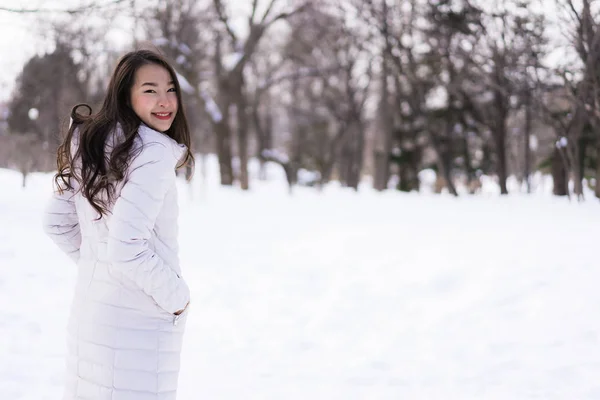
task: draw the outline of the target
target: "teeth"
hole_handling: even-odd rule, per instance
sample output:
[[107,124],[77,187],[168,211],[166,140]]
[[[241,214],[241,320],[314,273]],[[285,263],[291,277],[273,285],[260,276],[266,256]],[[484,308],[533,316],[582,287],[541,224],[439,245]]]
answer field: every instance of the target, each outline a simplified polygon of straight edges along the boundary
[[158,116],[162,116],[161,117],[167,116],[171,113],[154,113]]

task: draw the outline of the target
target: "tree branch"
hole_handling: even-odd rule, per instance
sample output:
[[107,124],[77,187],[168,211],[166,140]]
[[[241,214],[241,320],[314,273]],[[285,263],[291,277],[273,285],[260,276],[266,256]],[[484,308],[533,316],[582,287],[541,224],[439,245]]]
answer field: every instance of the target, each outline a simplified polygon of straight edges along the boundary
[[[278,20],[287,19],[294,15],[295,14],[302,12],[307,8],[308,8],[309,4],[307,1],[300,6],[293,10],[288,12],[283,12],[279,14],[269,21],[268,22],[264,22],[265,26],[269,26],[271,25]],[[262,21],[265,21],[264,17]]]
[[249,19],[249,22],[251,26],[254,22],[254,19],[257,9],[258,0],[253,0],[252,6],[252,10],[251,15]]
[[109,6],[118,4],[123,2],[126,0],[114,0],[110,2],[103,4],[92,3],[86,6],[76,8],[68,9],[58,9],[38,8],[32,9],[14,8],[4,7],[0,6],[0,12],[5,12],[21,14],[44,13],[58,13],[75,14],[82,13],[86,11],[103,8]]
[[269,15],[276,1],[277,0],[271,0],[271,1],[263,15],[261,19],[261,24],[265,23],[265,22]]
[[582,19],[581,17],[575,8],[573,3],[572,0],[567,0],[566,2],[566,6],[572,11],[573,15],[577,20],[580,26],[582,25]]
[[373,69],[372,64],[369,64],[368,70],[366,74],[368,79],[362,92],[363,92],[362,95],[361,100],[359,104],[359,107],[361,110],[365,108],[364,107],[368,98],[368,94],[373,76]]
[[227,16],[226,16],[223,4],[220,0],[213,0],[213,3],[215,7],[219,20],[223,23],[227,31],[233,42],[233,45],[236,46],[238,41],[237,36],[233,31],[230,26]]
[[337,72],[342,68],[339,66],[333,66],[335,67],[323,68],[300,68],[295,72],[274,77],[270,79],[258,86],[258,90],[262,91],[267,89],[282,82],[286,81],[290,81],[297,80],[310,77],[323,77],[328,75],[326,74]]

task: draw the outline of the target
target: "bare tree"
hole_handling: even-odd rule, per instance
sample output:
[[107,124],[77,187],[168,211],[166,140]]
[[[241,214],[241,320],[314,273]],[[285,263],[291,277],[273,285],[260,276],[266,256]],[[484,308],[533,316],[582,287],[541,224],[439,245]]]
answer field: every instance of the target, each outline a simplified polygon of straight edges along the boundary
[[35,56],[28,61],[18,79],[16,94],[11,100],[9,107],[10,112],[8,123],[11,131],[15,134],[36,134],[39,140],[47,145],[51,151],[57,148],[60,140],[60,133],[68,117],[70,108],[75,104],[86,100],[86,84],[79,79],[80,65],[74,62],[68,43],[58,42],[53,52],[42,56]]
[[[456,7],[440,8],[432,6],[432,16],[438,28],[433,30],[443,34],[436,39],[445,44],[445,38],[457,38],[455,45],[442,45],[443,78],[448,77],[448,119],[446,140],[452,137],[452,131],[457,132],[464,151],[461,159],[469,181],[475,178],[467,141],[470,133],[485,139],[489,133],[492,139],[494,154],[494,170],[498,177],[501,194],[508,194],[506,182],[509,175],[508,162],[509,120],[521,106],[526,108],[526,124],[524,135],[528,141],[532,119],[532,103],[529,97],[536,81],[530,70],[538,68],[540,47],[544,40],[543,33],[543,16],[535,14],[529,7],[530,1],[514,2],[505,0],[496,3],[487,12],[465,0],[461,3],[465,6],[456,12]],[[455,4],[453,0],[445,0],[444,5]],[[529,166],[529,157],[524,164]],[[435,15],[441,15],[436,21]]]
[[[299,86],[310,85],[310,81],[339,71],[337,67],[315,66],[311,67],[302,66],[296,62],[295,57],[289,57],[285,49],[288,39],[283,44],[276,43],[272,40],[259,49],[251,65],[248,86],[248,94],[251,105],[251,112],[252,127],[256,136],[256,144],[257,156],[261,164],[260,177],[264,180],[264,167],[266,161],[274,162],[282,166],[291,187],[296,184],[298,171],[301,167],[304,150],[301,136],[292,134],[291,157],[277,147],[278,142],[282,144],[288,140],[289,128],[296,132],[293,115],[288,121],[285,116],[290,107],[289,100],[290,92],[294,98]],[[292,35],[294,42],[298,43],[298,38]],[[275,129],[279,131],[277,135]]]
[[255,83],[249,91],[251,120],[257,143],[257,157],[260,163],[259,179],[266,180],[266,161],[271,161],[279,163],[284,169],[290,185],[290,191],[294,181],[294,173],[290,168],[288,158],[272,157],[269,152],[274,149],[274,129],[275,113],[278,109],[273,98],[272,88],[282,80],[274,79],[277,74],[281,72],[286,62],[287,61],[278,55],[272,57],[270,53],[273,49],[272,43],[269,49],[265,50],[265,54],[259,54],[251,64],[251,72]]
[[[230,120],[230,108],[235,107],[238,153],[240,164],[240,185],[242,189],[249,189],[248,168],[248,129],[249,123],[248,108],[249,104],[247,94],[245,73],[246,67],[256,50],[259,43],[269,29],[278,21],[287,20],[292,16],[307,9],[309,2],[304,0],[292,8],[277,12],[275,10],[279,0],[269,0],[263,12],[259,16],[259,0],[253,0],[251,12],[247,20],[248,34],[245,39],[240,38],[233,28],[230,19],[227,9],[221,0],[213,0],[214,7],[223,29],[216,32],[216,50],[214,56],[214,65],[217,95],[217,103],[224,117],[218,121],[213,121],[213,128],[217,136],[217,145],[221,175],[221,183],[225,185],[232,185],[234,178],[233,174],[231,142],[232,134],[232,124]],[[228,48],[237,55],[232,65],[226,65],[223,61],[223,54]]]
[[43,7],[31,8],[19,8],[0,6],[0,12],[3,12],[17,14],[59,14],[76,15],[108,8],[125,2],[127,0],[113,0],[106,2],[92,2],[84,6],[69,8],[47,8]]
[[28,177],[30,173],[41,171],[50,171],[55,167],[53,154],[49,152],[47,143],[42,142],[36,134],[32,133],[27,133],[23,134],[14,134],[0,135],[0,167],[5,167],[17,170],[22,174],[22,187],[26,187]]
[[[293,61],[299,71],[321,71],[313,77],[294,83],[290,91],[293,97],[290,113],[293,132],[293,160],[298,164],[302,164],[304,158],[313,158],[320,173],[321,184],[330,180],[335,171],[342,184],[357,189],[362,173],[366,125],[364,108],[368,98],[372,72],[371,64],[366,62],[370,56],[365,47],[369,39],[365,34],[355,28],[351,28],[344,12],[342,4],[330,3],[313,8],[310,13],[299,14],[291,20],[292,30],[285,58]],[[320,147],[317,152],[311,152],[312,143],[321,142],[324,148]]]
[[[564,74],[566,87],[570,91],[574,105],[572,126],[565,138],[564,150],[572,161],[570,167],[574,182],[574,191],[579,199],[583,198],[584,163],[586,151],[590,144],[595,142],[596,153],[600,155],[600,135],[598,131],[600,111],[600,48],[600,16],[592,11],[594,0],[582,0],[582,2],[575,2],[571,0],[558,1],[568,12],[574,23],[574,28],[571,34],[571,40],[579,58],[581,79],[575,83]],[[596,168],[596,183],[600,177],[600,168]],[[597,182],[595,195],[600,197],[599,185]]]
[[[186,112],[193,138],[191,150],[195,153],[201,151],[202,172],[204,172],[204,154],[210,152],[211,141],[213,137],[210,122],[211,118],[220,118],[218,114],[207,112],[207,102],[211,100],[206,91],[201,88],[211,77],[209,73],[210,67],[210,55],[207,50],[210,39],[210,32],[204,32],[202,28],[212,23],[208,5],[203,7],[197,1],[184,0],[178,2],[162,1],[155,7],[151,7],[146,11],[150,18],[146,19],[146,32],[153,45],[159,48],[164,55],[171,61],[180,77],[186,108]],[[186,172],[188,179],[192,174],[192,165],[188,165]]]
[[373,157],[374,161],[374,186],[377,191],[387,188],[392,172],[392,166],[399,177],[398,190],[418,190],[419,186],[417,173],[420,166],[421,151],[418,144],[418,138],[424,131],[423,119],[427,93],[431,86],[430,73],[424,65],[424,59],[416,48],[426,40],[421,31],[415,27],[423,24],[423,11],[427,5],[426,1],[414,0],[391,2],[381,0],[353,1],[356,11],[373,37],[371,49],[371,53],[379,58],[377,114],[374,135]]
[[425,149],[431,146],[437,155],[439,173],[446,177],[451,193],[456,193],[450,178],[451,170],[450,141],[444,138],[445,124],[440,125],[441,120],[433,121],[432,116],[439,115],[438,111],[432,112],[429,100],[443,84],[436,76],[442,73],[440,58],[450,50],[446,47],[454,45],[446,32],[438,32],[445,27],[455,29],[442,21],[434,21],[428,10],[437,11],[436,18],[443,15],[444,1],[435,4],[420,0],[409,0],[402,2],[390,2],[378,0],[369,0],[365,2],[354,2],[358,13],[375,33],[378,50],[381,66],[379,71],[377,128],[375,132],[375,188],[381,190],[387,187],[391,173],[395,172],[398,177],[398,189],[406,191],[419,190],[418,172],[422,165]]

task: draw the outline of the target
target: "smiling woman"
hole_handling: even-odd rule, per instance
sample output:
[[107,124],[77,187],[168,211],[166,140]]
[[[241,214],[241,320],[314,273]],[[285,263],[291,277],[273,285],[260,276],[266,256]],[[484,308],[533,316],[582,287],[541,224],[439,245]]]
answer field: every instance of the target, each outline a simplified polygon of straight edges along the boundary
[[177,90],[169,72],[164,68],[155,64],[149,64],[141,67],[136,71],[134,83],[131,92],[131,104],[134,111],[146,125],[160,132],[164,132],[169,129],[177,113],[178,105]]
[[46,208],[44,230],[78,266],[78,275],[68,332],[67,383],[63,399],[134,400],[151,398],[176,399],[181,346],[190,294],[179,265],[175,169],[191,159],[189,131],[181,100],[177,78],[172,68],[160,55],[147,51],[135,51],[124,56],[113,73],[103,105],[98,113],[84,116],[77,112],[80,106],[73,107],[72,115],[73,123],[58,154],[59,171],[55,178],[57,189]]

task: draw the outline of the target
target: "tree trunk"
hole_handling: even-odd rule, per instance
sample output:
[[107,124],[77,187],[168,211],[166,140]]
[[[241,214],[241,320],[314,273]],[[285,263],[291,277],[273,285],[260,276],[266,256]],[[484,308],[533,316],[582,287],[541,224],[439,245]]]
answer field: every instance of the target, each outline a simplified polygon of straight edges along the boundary
[[[303,164],[303,156],[308,153],[307,142],[308,129],[306,125],[299,123],[298,116],[294,111],[290,110],[288,113],[288,120],[290,121],[292,137],[289,143],[289,151],[291,163],[293,167],[293,179],[295,184],[297,181],[297,174],[298,170]],[[273,118],[271,114],[269,114],[268,126],[269,126],[265,137],[269,146],[273,147]],[[297,101],[298,97],[299,83],[297,79],[292,82],[292,92],[291,90],[292,102]],[[319,145],[318,148],[320,152],[324,152],[325,150],[323,145]],[[269,97],[268,109],[270,109],[271,102]],[[320,137],[322,138],[326,136],[324,132]],[[318,166],[323,163],[317,162]]]
[[[339,179],[342,186],[347,187],[349,186],[349,181],[351,172],[350,169],[352,161],[352,154],[349,143],[344,143],[341,148],[340,153],[339,159],[337,163],[339,174]],[[351,140],[351,135],[347,135],[347,141]]]
[[354,128],[355,130],[353,139],[354,157],[352,161],[351,167],[351,171],[349,179],[348,186],[353,188],[357,190],[360,183],[361,178],[361,174],[363,163],[364,134],[364,130],[361,123],[357,122]]
[[[462,147],[466,173],[467,177],[467,186],[470,188],[478,179],[475,173],[475,171],[469,150],[469,146],[467,134],[465,133],[461,139],[462,143]],[[471,191],[469,191],[472,195]]]
[[350,187],[357,190],[360,178],[359,165],[360,162],[359,157],[359,149],[360,141],[358,134],[360,129],[358,125],[357,121],[350,121],[347,126],[338,164],[340,173],[340,180],[343,185],[347,187]]
[[551,172],[553,180],[553,194],[557,196],[568,196],[568,175],[565,163],[560,154],[560,149],[555,148],[552,154],[551,159]]
[[[497,167],[497,171],[501,194],[504,195],[508,194],[507,185],[506,186],[507,176],[506,147],[506,132],[503,127],[499,127],[496,133],[495,137],[496,145]],[[504,125],[503,121],[501,125]]]
[[237,118],[238,144],[238,149],[240,165],[240,188],[244,190],[249,190],[248,161],[248,120],[246,95],[244,91],[244,87],[243,78],[241,78],[241,82],[239,86],[240,91],[236,94]]
[[580,137],[576,151],[577,155],[576,163],[579,179],[578,181],[580,186],[578,198],[579,200],[583,200],[583,182],[585,178],[585,161],[587,150],[589,144],[589,140],[585,133]]
[[[494,94],[494,106],[496,109],[495,121],[493,127],[493,132],[496,150],[497,164],[496,170],[500,187],[501,195],[507,195],[508,193],[506,182],[508,173],[507,168],[506,143],[506,122],[508,117],[507,100],[504,99],[504,95],[497,89]],[[496,81],[499,85],[504,81],[499,77]]]
[[[265,148],[271,149],[274,147],[273,140],[273,127],[274,121],[273,116],[271,112],[271,106],[270,97],[269,96],[267,106],[267,113],[265,117],[264,140],[264,144]],[[265,180],[267,179],[266,170],[266,165],[262,164],[261,167],[261,173]]]
[[446,161],[447,155],[442,155],[440,160],[438,164],[438,167],[446,183],[448,189],[450,193],[454,196],[458,197],[458,194],[456,188],[452,179],[451,172],[450,164],[447,159]]
[[321,180],[320,185],[323,186],[328,183],[331,179],[332,173],[333,173],[334,161],[329,158],[327,158],[324,162],[321,171],[320,170],[321,176]]
[[343,147],[347,134],[349,128],[348,124],[344,123],[338,127],[336,135],[333,140],[326,144],[322,142],[322,146],[326,149],[322,154],[321,177],[321,185],[329,182],[332,176],[334,167],[340,159],[340,152],[344,151]]
[[595,196],[600,199],[600,137],[596,142],[596,169]]
[[[564,150],[568,156],[572,175],[574,181],[573,190],[578,199],[583,198],[583,187],[582,183],[583,179],[583,159],[581,156],[581,139],[584,133],[587,117],[586,113],[583,107],[579,106],[576,111],[574,117],[574,124],[570,131],[569,141],[567,146]],[[586,98],[583,93],[581,97]]]
[[376,150],[374,153],[374,167],[375,171],[374,178],[374,189],[380,191],[387,189],[387,183],[389,180],[389,153],[383,150]]
[[221,111],[222,117],[218,122],[213,121],[213,129],[216,135],[217,155],[218,155],[221,184],[229,186],[233,185],[234,179],[232,161],[231,138],[231,133],[229,117],[229,107],[231,103],[231,99],[229,85],[229,79],[225,76],[221,60],[221,38],[218,34],[216,38],[215,49],[216,49],[214,59],[218,85],[218,92],[217,103]]
[[583,161],[580,155],[580,147],[579,140],[572,140],[571,143],[572,149],[566,148],[565,153],[570,151],[570,155],[572,164],[573,187],[573,191],[577,198],[581,199],[583,195],[583,187],[582,183],[583,179],[582,172],[582,165]]
[[458,196],[458,194],[451,175],[451,162],[452,156],[450,152],[449,143],[449,139],[445,137],[440,137],[438,138],[432,135],[433,140],[434,148],[437,154],[438,162],[438,169],[439,173],[444,179],[447,187],[450,193],[454,196]]
[[228,111],[223,110],[223,119],[217,123],[213,123],[213,127],[216,135],[217,152],[218,156],[220,173],[221,184],[229,186],[233,185],[233,172],[231,148],[231,135],[229,126],[226,122],[228,115]]
[[530,179],[531,169],[531,160],[530,137],[532,125],[532,118],[533,116],[531,104],[531,94],[528,89],[525,94],[525,128],[524,137],[525,141],[524,146],[524,177],[526,184],[528,194],[532,193],[531,192],[531,183]]
[[375,161],[374,186],[375,190],[381,191],[386,189],[390,176],[390,153],[392,145],[393,118],[391,114],[389,100],[389,92],[387,82],[389,73],[386,61],[385,51],[382,55],[381,90],[379,109],[379,128],[376,133],[374,156]]
[[402,149],[403,161],[398,165],[399,169],[399,181],[397,187],[398,191],[409,192],[414,190],[419,191],[420,189],[420,184],[418,175],[419,157],[420,157],[419,150],[412,145],[410,149],[406,148]]
[[264,118],[260,113],[260,98],[255,98],[252,108],[252,119],[257,141],[258,151],[257,155],[260,163],[259,174],[259,180],[266,180],[266,161],[262,154],[265,149],[272,149],[272,132],[273,120],[270,111],[270,97],[268,94],[264,102],[266,106]]

